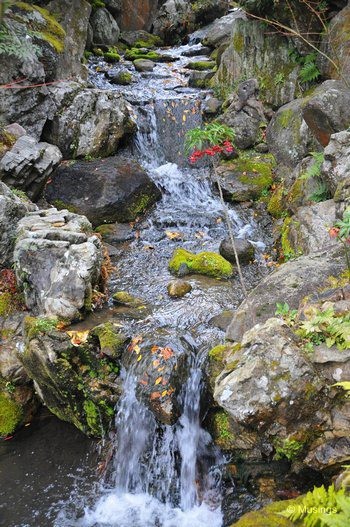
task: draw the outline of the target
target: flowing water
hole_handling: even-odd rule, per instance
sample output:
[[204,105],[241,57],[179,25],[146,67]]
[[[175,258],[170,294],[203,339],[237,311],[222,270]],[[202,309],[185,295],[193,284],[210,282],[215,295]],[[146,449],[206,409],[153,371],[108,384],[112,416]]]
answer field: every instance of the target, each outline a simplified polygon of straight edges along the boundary
[[[116,433],[111,449],[111,460],[104,478],[93,485],[82,485],[79,479],[71,488],[71,498],[58,501],[54,492],[50,491],[54,505],[48,512],[46,502],[38,509],[46,519],[13,523],[17,527],[206,527],[222,527],[221,498],[221,465],[224,461],[212,443],[210,435],[201,426],[202,417],[201,406],[205,357],[211,346],[223,341],[224,333],[220,324],[214,321],[225,310],[235,308],[243,298],[238,279],[223,281],[197,276],[186,277],[192,286],[192,291],[183,298],[174,300],[167,296],[166,287],[171,279],[167,266],[174,249],[179,246],[195,252],[203,250],[218,250],[220,241],[227,235],[223,208],[210,180],[208,166],[195,169],[189,167],[183,154],[183,142],[187,130],[201,124],[201,103],[208,93],[187,88],[186,56],[190,46],[183,46],[170,51],[178,60],[171,64],[159,64],[152,74],[133,73],[138,83],[129,87],[119,87],[110,83],[104,73],[106,65],[96,59],[90,64],[92,84],[101,88],[122,91],[132,106],[139,132],[128,154],[138,158],[162,193],[162,199],[146,217],[135,223],[131,240],[116,244],[115,264],[117,269],[110,281],[110,291],[125,290],[142,299],[146,307],[144,312],[110,306],[81,324],[80,328],[89,327],[110,319],[122,325],[130,335],[140,335],[154,344],[165,342],[187,354],[187,374],[178,402],[182,413],[174,425],[161,425],[136,394],[136,366],[128,363],[123,371],[123,394],[116,410]],[[266,270],[259,264],[259,251],[264,248],[262,232],[249,209],[229,207],[229,215],[236,236],[249,239],[257,248],[257,263],[244,269],[245,278],[252,287]],[[200,53],[201,45],[194,47]],[[87,476],[83,482],[92,481]]]

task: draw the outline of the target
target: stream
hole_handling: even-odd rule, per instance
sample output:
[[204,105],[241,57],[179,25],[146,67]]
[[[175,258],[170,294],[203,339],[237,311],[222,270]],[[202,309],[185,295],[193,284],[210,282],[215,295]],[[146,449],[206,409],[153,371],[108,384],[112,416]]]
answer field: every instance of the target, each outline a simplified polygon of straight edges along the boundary
[[[173,299],[167,295],[166,286],[173,279],[168,270],[168,262],[175,248],[182,247],[194,252],[217,250],[227,233],[222,205],[209,177],[209,167],[191,168],[182,152],[186,130],[201,125],[201,106],[209,92],[188,87],[188,71],[184,68],[189,61],[201,59],[201,45],[166,49],[176,61],[158,64],[152,73],[133,73],[136,82],[129,86],[119,86],[109,82],[108,76],[113,68],[133,69],[131,63],[121,63],[110,68],[101,59],[93,58],[90,63],[90,83],[102,89],[119,90],[132,106],[138,129],[133,145],[127,148],[130,156],[137,157],[162,192],[162,199],[148,214],[133,225],[132,234],[115,243],[111,258],[115,269],[109,283],[110,294],[122,290],[141,298],[145,308],[141,310],[114,306],[111,300],[107,306],[76,326],[79,331],[110,319],[122,326],[127,334],[138,335],[154,344],[160,343],[187,355],[188,375],[182,386],[180,401],[181,415],[174,425],[161,425],[151,412],[135,395],[137,364],[125,364],[122,372],[123,394],[116,408],[116,435],[104,440],[111,445],[111,460],[102,479],[95,474],[96,459],[94,444],[68,425],[51,418],[51,425],[43,430],[34,424],[30,435],[26,429],[0,450],[1,488],[8,484],[7,502],[0,524],[15,527],[219,527],[224,524],[221,509],[221,473],[225,459],[213,444],[209,433],[201,427],[204,410],[201,404],[204,399],[203,372],[206,356],[211,347],[224,341],[225,322],[222,313],[235,309],[243,299],[237,276],[228,282],[202,276],[187,276],[193,290],[183,298]],[[242,270],[250,289],[268,272],[260,255],[268,241],[250,208],[229,206],[229,214],[236,236],[250,240],[256,246],[256,261]],[[26,478],[20,474],[30,474],[31,484],[27,502],[11,515],[11,506],[26,499],[21,483]],[[8,481],[7,471],[15,459],[16,466],[15,481]],[[56,447],[63,462],[51,471],[50,465],[56,457]],[[41,436],[52,446],[38,454]],[[48,468],[54,477],[48,481]],[[36,468],[29,465],[35,458]]]

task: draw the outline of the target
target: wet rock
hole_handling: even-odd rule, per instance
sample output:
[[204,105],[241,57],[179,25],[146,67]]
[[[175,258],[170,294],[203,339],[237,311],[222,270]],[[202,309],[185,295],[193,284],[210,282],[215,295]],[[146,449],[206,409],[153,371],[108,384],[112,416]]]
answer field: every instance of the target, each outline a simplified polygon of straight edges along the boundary
[[138,215],[144,212],[160,198],[160,191],[139,164],[134,161],[121,157],[114,156],[106,159],[90,161],[80,161],[73,164],[63,164],[55,172],[52,177],[52,182],[47,186],[45,196],[49,202],[61,208],[67,207],[81,214],[85,214],[94,225],[105,223],[134,221]]
[[269,188],[272,183],[273,169],[275,164],[272,156],[268,154],[264,155],[242,156],[237,159],[228,162],[219,166],[217,170],[217,174],[226,200],[236,202],[243,202],[256,199],[260,197],[263,190]]
[[117,44],[120,34],[120,30],[117,23],[111,14],[104,8],[97,8],[93,13],[90,19],[90,21],[93,31],[93,44],[99,46],[97,45],[113,46]]
[[79,84],[66,82],[50,88],[50,94],[55,103],[56,109],[54,114],[46,124],[43,137],[46,141],[59,147],[64,157],[69,158],[88,156],[107,156],[116,152],[120,141],[126,134],[132,133],[135,129],[135,124],[131,118],[130,107],[119,93],[95,89],[83,89]]
[[[297,91],[298,73],[299,66],[292,62],[290,56],[290,43],[283,37],[277,34],[267,36],[265,25],[255,20],[248,20],[236,19],[233,24],[230,45],[222,54],[221,61],[213,82],[220,89],[229,86],[233,86],[236,80],[255,77],[258,70],[261,92],[261,99],[268,104],[278,108],[294,99]],[[280,78],[284,81],[280,83],[272,82],[275,78]]]
[[18,222],[30,211],[36,210],[36,206],[28,200],[25,200],[15,195],[4,183],[0,182],[0,267],[11,267],[13,263],[13,253],[16,235],[16,230]]
[[185,265],[187,269],[187,274],[192,273],[201,274],[218,278],[228,278],[232,276],[233,270],[231,263],[226,260],[221,256],[212,252],[201,252],[197,254],[192,253],[184,249],[179,248],[175,250],[169,263],[169,270],[174,274],[183,276]]
[[147,59],[143,59],[139,58],[141,59],[137,59],[134,61],[134,65],[136,70],[142,72],[148,72],[153,71],[154,68],[156,64],[152,61]]
[[331,135],[346,129],[350,126],[350,90],[340,81],[332,80],[328,80],[316,88],[311,96],[307,97],[306,101],[303,107],[303,117],[308,126],[313,134],[322,146],[327,146],[330,140]]
[[299,163],[294,170],[287,173],[282,186],[275,190],[275,194],[272,196],[268,205],[268,211],[275,217],[282,217],[277,214],[282,214],[285,209],[292,214],[296,213],[299,207],[309,205],[313,198],[320,196],[320,189],[327,196],[328,192],[323,183],[323,178],[321,179],[319,174],[307,176],[313,170],[317,162],[313,156],[308,156]]
[[123,0],[104,0],[104,3],[107,10],[117,19],[116,17],[120,14],[123,8]]
[[288,507],[292,507],[296,509],[297,506],[300,502],[300,498],[295,500],[287,500],[274,502],[257,511],[249,512],[245,514],[230,527],[292,527],[296,525],[287,518],[282,516],[280,513],[288,509]]
[[208,88],[210,79],[212,79],[212,78],[214,74],[212,71],[199,71],[193,70],[192,72],[191,70],[188,80],[188,84],[190,87],[199,88],[201,89]]
[[338,276],[344,271],[344,255],[340,247],[336,246],[328,250],[319,252],[288,261],[261,282],[248,296],[248,305],[245,300],[235,313],[226,335],[229,340],[240,342],[244,333],[254,325],[253,314],[257,322],[263,322],[275,314],[277,302],[283,303],[287,302],[292,309],[297,308],[301,299],[308,295],[316,293],[329,276]]
[[221,108],[222,104],[222,101],[221,101],[215,97],[209,97],[204,101],[203,108],[204,113],[208,114],[213,115],[217,114]]
[[95,229],[102,237],[104,241],[112,245],[131,240],[135,239],[135,232],[129,224],[124,224],[117,223],[113,224],[107,224],[101,225]]
[[162,46],[162,40],[156,35],[154,35],[143,30],[136,30],[132,31],[123,31],[120,37],[120,41],[126,44],[131,48],[137,47],[138,48],[144,48],[151,49]]
[[[107,356],[101,359],[99,355],[100,350],[94,343],[94,339],[88,340],[86,335],[84,344],[78,343],[84,337],[77,335],[74,340],[74,331],[69,335],[55,330],[55,320],[44,318],[36,318],[28,317],[26,321],[26,344],[24,352],[20,354],[20,359],[29,376],[33,379],[39,395],[44,403],[59,419],[70,422],[87,435],[97,437],[104,436],[111,424],[114,416],[114,408],[120,395],[121,390],[118,382],[119,368],[119,363],[114,360],[110,360]],[[73,345],[70,336],[75,343]]]
[[10,186],[25,192],[32,201],[38,199],[48,179],[63,157],[60,151],[57,147],[44,142],[38,142],[32,137],[25,135],[19,138],[14,145],[4,156],[0,161],[0,179],[5,183]]
[[191,42],[201,41],[205,46],[209,46],[211,48],[217,48],[223,44],[229,44],[233,26],[236,20],[240,18],[245,19],[246,17],[244,12],[236,9],[235,11],[216,19],[210,24],[202,28],[190,36]]
[[303,118],[304,99],[297,99],[281,107],[276,113],[269,124],[266,131],[266,138],[269,149],[276,159],[277,163],[287,168],[286,172],[295,167],[301,160],[307,156],[310,151],[315,151],[319,150],[319,146],[309,128]]
[[[237,253],[240,264],[244,265],[251,263],[254,259],[255,249],[254,251],[254,246],[249,243],[249,241],[243,239],[235,238],[234,240]],[[222,256],[227,260],[234,264],[236,263],[234,251],[231,241],[229,237],[226,237],[221,243],[219,247],[219,251]]]
[[350,181],[348,177],[339,183],[337,187],[336,191],[334,195],[334,199],[336,210],[336,218],[342,220],[344,213],[350,206]]
[[172,281],[168,284],[167,289],[169,296],[175,298],[180,298],[184,296],[192,290],[192,287],[190,283],[183,280],[176,280]]
[[91,225],[86,218],[64,210],[59,212],[54,208],[30,213],[18,223],[14,255],[14,261],[16,265],[16,275],[19,286],[23,290],[26,306],[39,316],[62,317],[69,320],[78,319],[85,313],[92,309],[92,297],[94,288],[98,285],[102,260],[102,251],[99,239],[91,233]]
[[346,131],[342,131],[331,136],[330,142],[324,151],[325,160],[322,166],[322,179],[326,182],[328,187],[333,195],[339,184],[348,178],[350,167],[350,132]]
[[121,359],[122,354],[125,348],[126,344],[130,339],[120,331],[119,325],[115,325],[111,322],[106,322],[95,327],[91,331],[91,335],[98,338],[100,350],[102,354],[107,356],[113,359]]
[[213,50],[209,47],[207,46],[203,46],[198,49],[196,48],[188,48],[190,49],[184,51],[181,55],[187,57],[188,57],[209,56]]
[[114,71],[111,71],[107,72],[106,75],[109,80],[112,84],[126,85],[130,85],[134,82],[134,78],[132,74],[129,70],[125,69],[124,69],[113,72]]
[[350,439],[347,437],[342,437],[338,438],[335,438],[317,447],[309,453],[305,461],[307,465],[317,470],[321,470],[326,468],[329,470],[335,467],[337,469],[349,460],[350,456]]
[[289,223],[289,228],[285,234],[292,249],[296,253],[301,252],[305,255],[324,249],[330,248],[340,242],[330,238],[328,231],[335,221],[335,204],[333,200],[328,200],[323,202],[298,208],[297,212]]
[[130,307],[140,307],[144,305],[146,303],[141,299],[136,297],[126,291],[118,291],[112,295],[113,301],[115,304]]

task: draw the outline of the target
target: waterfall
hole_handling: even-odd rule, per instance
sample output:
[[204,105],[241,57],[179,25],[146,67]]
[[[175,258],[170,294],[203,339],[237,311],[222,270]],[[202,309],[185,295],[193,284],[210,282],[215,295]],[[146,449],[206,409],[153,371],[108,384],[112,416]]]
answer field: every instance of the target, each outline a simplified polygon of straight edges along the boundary
[[111,484],[104,487],[102,495],[94,506],[85,510],[85,514],[78,524],[83,527],[208,527],[219,527],[223,524],[220,509],[220,471],[218,467],[219,457],[212,445],[210,435],[200,427],[201,369],[203,361],[200,356],[193,356],[189,376],[182,393],[183,412],[178,422],[172,426],[159,426],[150,411],[135,396],[136,380],[131,371],[123,373],[124,381],[124,394],[119,403],[116,418],[117,436]]

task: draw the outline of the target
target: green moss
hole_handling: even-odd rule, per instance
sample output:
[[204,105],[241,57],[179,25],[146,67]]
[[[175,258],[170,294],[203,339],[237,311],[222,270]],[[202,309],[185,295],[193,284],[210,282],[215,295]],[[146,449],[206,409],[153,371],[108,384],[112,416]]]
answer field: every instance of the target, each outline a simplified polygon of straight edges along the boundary
[[301,200],[302,200],[305,182],[306,181],[300,178],[299,178],[295,180],[295,181],[290,189],[286,198],[288,204],[294,205],[296,206],[301,205]]
[[148,35],[144,35],[142,39],[138,39],[134,44],[134,48],[146,48],[151,49],[156,47],[160,47],[164,44],[162,40],[159,36],[155,35],[149,34]]
[[104,54],[103,50],[100,48],[95,47],[94,49],[93,47],[93,54],[97,56],[101,56],[101,58]]
[[188,271],[194,273],[201,274],[218,278],[228,278],[232,276],[233,272],[233,266],[220,255],[212,252],[203,252],[195,254],[181,248],[177,248],[174,252],[169,264],[169,270],[176,275],[187,267]]
[[14,308],[12,300],[12,294],[8,292],[3,292],[5,293],[0,293],[0,317],[6,317],[10,315],[13,312]]
[[133,79],[132,75],[130,72],[124,71],[125,72],[121,72],[118,76],[118,84],[123,85],[129,85],[132,83]]
[[291,461],[297,458],[300,454],[304,446],[303,442],[297,440],[292,438],[287,438],[283,440],[277,439],[274,444],[275,452],[274,459],[278,460],[286,458]]
[[94,10],[105,7],[105,2],[102,0],[89,0],[89,2]]
[[16,7],[28,12],[38,11],[43,18],[45,22],[44,24],[40,22],[34,22],[30,21],[29,24],[31,30],[36,32],[36,35],[50,44],[54,48],[57,53],[62,53],[64,49],[64,41],[66,34],[62,27],[52,14],[48,10],[38,6],[37,5],[33,6],[24,2],[17,2]]
[[101,352],[109,356],[114,358],[118,358],[121,354],[123,350],[125,344],[127,340],[126,336],[120,333],[114,325],[110,322],[107,322],[98,326],[97,326],[91,331],[91,335],[95,335],[99,340]]
[[230,527],[295,527],[294,523],[279,514],[290,506],[291,507],[296,505],[302,501],[299,497],[295,500],[286,500],[272,503],[260,510],[251,512],[244,515],[234,524]]
[[185,68],[190,69],[198,71],[213,70],[211,69],[215,68],[216,64],[214,61],[197,61],[193,62],[190,62]]
[[126,51],[125,54],[125,59],[128,60],[133,61],[139,59],[147,59],[153,61],[160,61],[162,60],[162,56],[154,51],[146,51],[142,49],[135,48],[131,48],[131,49]]
[[288,128],[295,114],[291,108],[283,110],[283,109],[279,111],[277,119],[278,125],[283,128]]
[[299,256],[303,253],[301,248],[297,247],[296,250],[293,247],[290,240],[290,228],[292,224],[298,227],[300,224],[288,216],[284,221],[282,226],[281,233],[281,246],[284,259],[287,260],[295,258]]
[[143,301],[140,299],[136,297],[125,291],[119,291],[112,295],[113,301],[117,304],[124,305],[130,307],[138,307],[142,305]]
[[39,335],[48,333],[54,330],[56,330],[58,322],[58,318],[39,317],[35,317],[27,316],[24,321],[24,327],[26,336],[30,340],[35,338]]
[[231,428],[229,415],[223,410],[218,410],[212,418],[212,432],[214,440],[217,446],[223,450],[227,451],[235,447],[236,438]]
[[52,205],[59,210],[63,210],[65,209],[72,213],[78,213],[78,209],[73,205],[65,203],[63,200],[57,199],[52,202]]
[[244,49],[244,38],[242,34],[238,32],[234,34],[233,41],[233,45],[234,49],[237,53],[241,53]]
[[6,394],[0,392],[0,436],[6,436],[14,432],[20,423],[22,418],[22,410],[19,404],[13,400]]
[[125,213],[125,217],[126,221],[132,221],[136,219],[138,215],[144,213],[150,206],[154,201],[154,196],[151,194],[141,194],[135,198],[134,202],[128,207]]
[[226,344],[222,344],[216,346],[210,350],[208,355],[210,359],[218,362],[222,362],[224,358],[225,355],[230,347],[231,346]]
[[102,236],[102,238],[111,234],[114,232],[115,226],[114,224],[104,224],[99,226],[94,230]]
[[85,413],[86,417],[86,421],[89,428],[89,435],[95,436],[99,436],[103,435],[103,430],[101,430],[101,422],[99,410],[97,406],[93,401],[89,400],[85,400],[83,406]]
[[282,184],[276,188],[276,189],[270,198],[267,207],[268,212],[275,218],[281,218],[285,211],[285,190]]
[[108,49],[108,51],[103,54],[104,57],[107,62],[111,62],[111,63],[120,61],[121,57],[118,52],[115,48],[112,47]]
[[16,141],[16,137],[12,134],[11,134],[2,128],[0,128],[0,157],[2,157],[6,152],[8,150],[14,145]]

